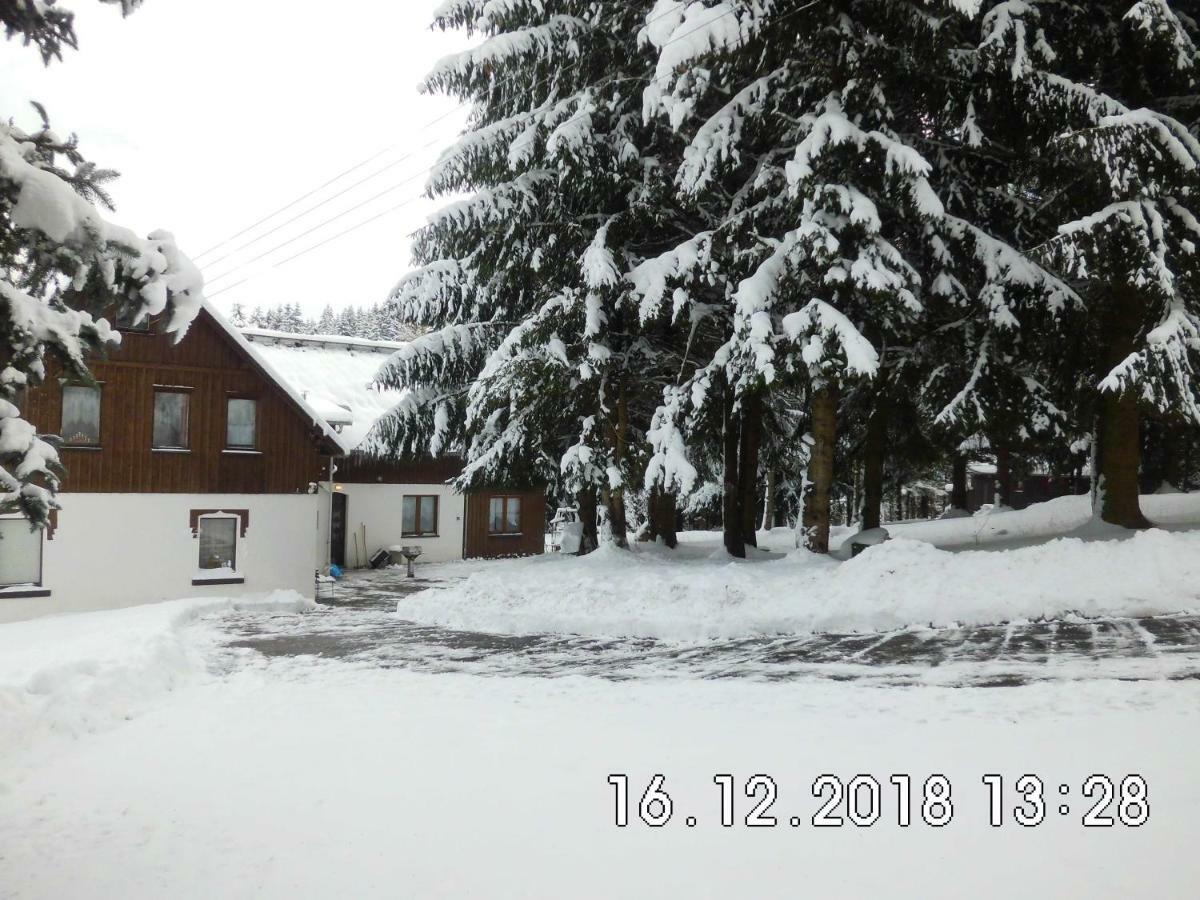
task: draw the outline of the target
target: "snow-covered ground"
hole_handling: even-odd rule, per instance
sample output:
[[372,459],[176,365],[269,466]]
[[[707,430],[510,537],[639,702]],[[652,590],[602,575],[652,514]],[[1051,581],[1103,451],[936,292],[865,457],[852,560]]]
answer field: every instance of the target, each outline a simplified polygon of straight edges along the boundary
[[[64,711],[58,722],[15,744],[0,730],[0,894],[8,898],[604,897],[833,897],[1192,896],[1200,877],[1200,778],[1194,750],[1200,738],[1200,681],[1050,681],[1018,688],[893,688],[813,680],[773,684],[742,680],[542,678],[417,673],[305,656],[269,658],[222,645],[223,618],[185,603],[0,626],[0,660],[19,647],[22,660],[3,669],[5,708],[34,703]],[[813,781],[821,774],[871,774],[882,784],[880,819],[870,827],[813,828]],[[1141,827],[1083,828],[1083,782],[1093,774],[1144,776],[1150,788],[1151,817]],[[747,828],[744,781],[761,772],[774,778],[776,828]],[[1015,780],[1030,772],[1046,783],[1046,821],[1028,829],[1014,822]],[[922,785],[935,772],[952,782],[953,817],[940,829],[922,821]],[[674,808],[669,824],[653,830],[638,819],[639,799],[654,774],[663,774]],[[1004,774],[1008,791],[1003,826],[991,828],[983,774]],[[632,800],[629,826],[615,826],[611,773],[628,775]],[[734,827],[719,825],[718,773],[737,777]],[[911,775],[915,794],[909,827],[901,828],[892,774]],[[117,683],[144,685],[139,692],[100,689]]]
[[730,561],[715,533],[686,533],[676,551],[640,544],[625,552],[609,547],[583,558],[549,555],[496,567],[460,568],[469,577],[400,602],[397,611],[406,620],[449,627],[504,633],[569,633],[601,637],[639,636],[676,640],[815,632],[881,632],[912,626],[975,625],[1041,618],[1154,615],[1200,610],[1200,494],[1146,496],[1143,508],[1162,528],[1117,537],[1091,526],[1086,497],[1067,497],[1022,511],[889,526],[893,539],[843,563],[796,550],[792,533],[782,529],[760,535],[760,550],[745,561]]
[[[1087,527],[1087,513],[1073,500],[967,520],[897,525],[894,540],[844,564],[793,552],[790,532],[765,533],[750,561],[729,563],[713,534],[687,534],[675,554],[644,545],[631,554],[425,566],[421,573],[448,581],[422,594],[396,573],[373,573],[359,602],[319,610],[291,593],[248,604],[206,599],[0,625],[0,895],[6,900],[79,898],[572,897],[971,897],[1194,897],[1199,875],[1200,633],[1189,618],[932,632],[927,623],[992,621],[1057,612],[1142,615],[1200,607],[1200,508],[1194,498],[1149,498],[1150,515],[1173,528],[1103,541]],[[841,804],[842,827],[815,828],[815,780],[871,775],[880,784],[878,821],[856,827]],[[1085,781],[1103,774],[1117,786],[1112,827],[1085,827]],[[761,773],[775,782],[774,827],[747,827],[747,780]],[[1120,784],[1133,774],[1149,785],[1150,817],[1136,828],[1119,820]],[[935,772],[949,779],[954,813],[942,828],[925,823],[924,785]],[[660,773],[673,804],[668,824],[652,829],[638,817],[642,794]],[[1040,777],[1045,819],[1033,828],[1018,824],[1019,778]],[[819,629],[901,629],[882,636],[711,640]],[[992,827],[984,774],[1004,776],[1003,825]],[[734,826],[722,827],[717,774],[735,776]],[[495,635],[545,631],[658,636],[657,641]],[[629,825],[615,825],[613,774],[629,776]],[[911,777],[910,824],[902,827],[894,774]],[[1093,634],[1076,646],[1067,632]],[[493,634],[446,631],[444,624]]]

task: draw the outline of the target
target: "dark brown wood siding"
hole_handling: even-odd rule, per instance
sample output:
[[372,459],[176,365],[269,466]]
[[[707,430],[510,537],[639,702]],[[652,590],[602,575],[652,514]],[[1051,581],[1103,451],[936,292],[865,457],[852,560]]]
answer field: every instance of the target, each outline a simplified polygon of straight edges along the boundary
[[431,458],[394,462],[361,455],[356,453],[337,462],[336,481],[353,484],[443,484],[455,478],[462,472],[464,464],[460,457]]
[[[529,556],[543,553],[545,545],[546,510],[544,489],[519,491],[479,491],[466,494],[465,558],[494,558],[512,556]],[[516,535],[494,535],[489,533],[489,505],[491,497],[521,497],[521,533]]]
[[[89,368],[102,386],[99,448],[61,448],[60,455],[67,470],[61,489],[68,492],[252,493],[298,493],[328,476],[328,447],[321,449],[314,427],[282,389],[262,373],[203,311],[179,345],[163,335],[125,331],[121,346],[106,359],[96,359]],[[164,452],[151,449],[155,386],[190,387],[188,452]],[[232,396],[257,399],[257,453],[226,453],[226,400]],[[56,371],[40,386],[30,391],[25,406],[27,417],[41,433],[57,434],[61,429],[62,391]]]

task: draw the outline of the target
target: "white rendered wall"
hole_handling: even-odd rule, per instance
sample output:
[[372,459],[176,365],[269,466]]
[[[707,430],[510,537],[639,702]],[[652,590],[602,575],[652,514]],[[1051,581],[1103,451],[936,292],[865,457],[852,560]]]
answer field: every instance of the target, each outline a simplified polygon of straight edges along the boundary
[[[0,589],[0,622],[31,618],[47,614],[105,609],[197,596],[237,597],[291,588],[310,598],[313,594],[315,570],[323,564],[327,538],[322,539],[321,528],[327,527],[328,493],[308,495],[128,494],[65,493],[59,496],[63,507],[53,539],[43,540],[43,588],[51,591],[48,597],[6,598]],[[249,510],[249,525],[244,538],[238,535],[237,568],[244,584],[192,585],[197,574],[199,547],[189,525],[189,510]]]
[[[347,497],[347,532],[346,563],[351,568],[366,566],[371,554],[379,549],[400,545],[420,545],[423,549],[419,562],[441,562],[463,559],[465,497],[444,485],[430,485],[348,484],[339,485]],[[402,498],[406,495],[439,496],[438,537],[404,538],[402,532]]]

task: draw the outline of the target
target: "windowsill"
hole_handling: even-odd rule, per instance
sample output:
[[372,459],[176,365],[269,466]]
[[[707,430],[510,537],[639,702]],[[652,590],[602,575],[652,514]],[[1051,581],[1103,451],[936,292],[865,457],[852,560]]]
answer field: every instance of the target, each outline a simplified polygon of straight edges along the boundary
[[503,532],[497,533],[489,532],[487,537],[499,538],[518,537],[522,537],[524,536],[522,532]]
[[15,585],[7,587],[0,587],[0,599],[10,599],[39,598],[51,596],[51,591],[36,585]]
[[151,453],[182,454],[189,454],[192,452],[190,448],[163,448],[151,447]]
[[222,451],[223,454],[232,455],[260,456],[264,454],[261,450],[251,449],[243,449],[227,448]]
[[59,449],[73,451],[78,450],[95,452],[104,449],[99,445],[62,444]]
[[435,532],[430,534],[402,534],[402,539],[407,540],[437,539],[440,535]]
[[192,586],[213,585],[223,585],[244,584],[245,580],[244,576],[235,576],[224,575],[211,577],[197,576],[192,578]]

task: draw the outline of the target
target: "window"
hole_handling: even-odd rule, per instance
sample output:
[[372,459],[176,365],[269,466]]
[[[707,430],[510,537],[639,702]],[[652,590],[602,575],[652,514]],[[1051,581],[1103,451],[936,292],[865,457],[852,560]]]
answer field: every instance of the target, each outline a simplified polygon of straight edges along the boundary
[[18,585],[40,585],[42,578],[42,530],[31,531],[30,524],[24,517],[15,518],[0,518],[0,588]]
[[131,331],[148,333],[151,329],[151,325],[150,316],[145,316],[135,324],[134,321],[135,309],[128,309],[117,315],[116,324],[118,329],[124,331]]
[[218,570],[231,574],[236,572],[236,545],[239,519],[233,517],[222,517],[218,518],[200,518],[198,522],[199,554],[198,568],[203,572]]
[[402,503],[402,533],[403,537],[428,536],[436,536],[438,532],[437,524],[438,516],[438,498],[435,494],[427,496],[404,496]]
[[153,447],[160,449],[188,449],[188,416],[190,395],[184,392],[161,390],[156,390],[154,397],[153,424]]
[[521,498],[508,496],[510,497],[492,497],[489,501],[489,534],[517,534],[521,532],[520,520]]
[[62,390],[62,412],[61,435],[66,446],[89,447],[98,447],[100,442],[101,389],[96,386],[65,385]]
[[227,403],[227,436],[226,445],[228,449],[241,450],[255,450],[256,444],[257,400],[230,398]]

